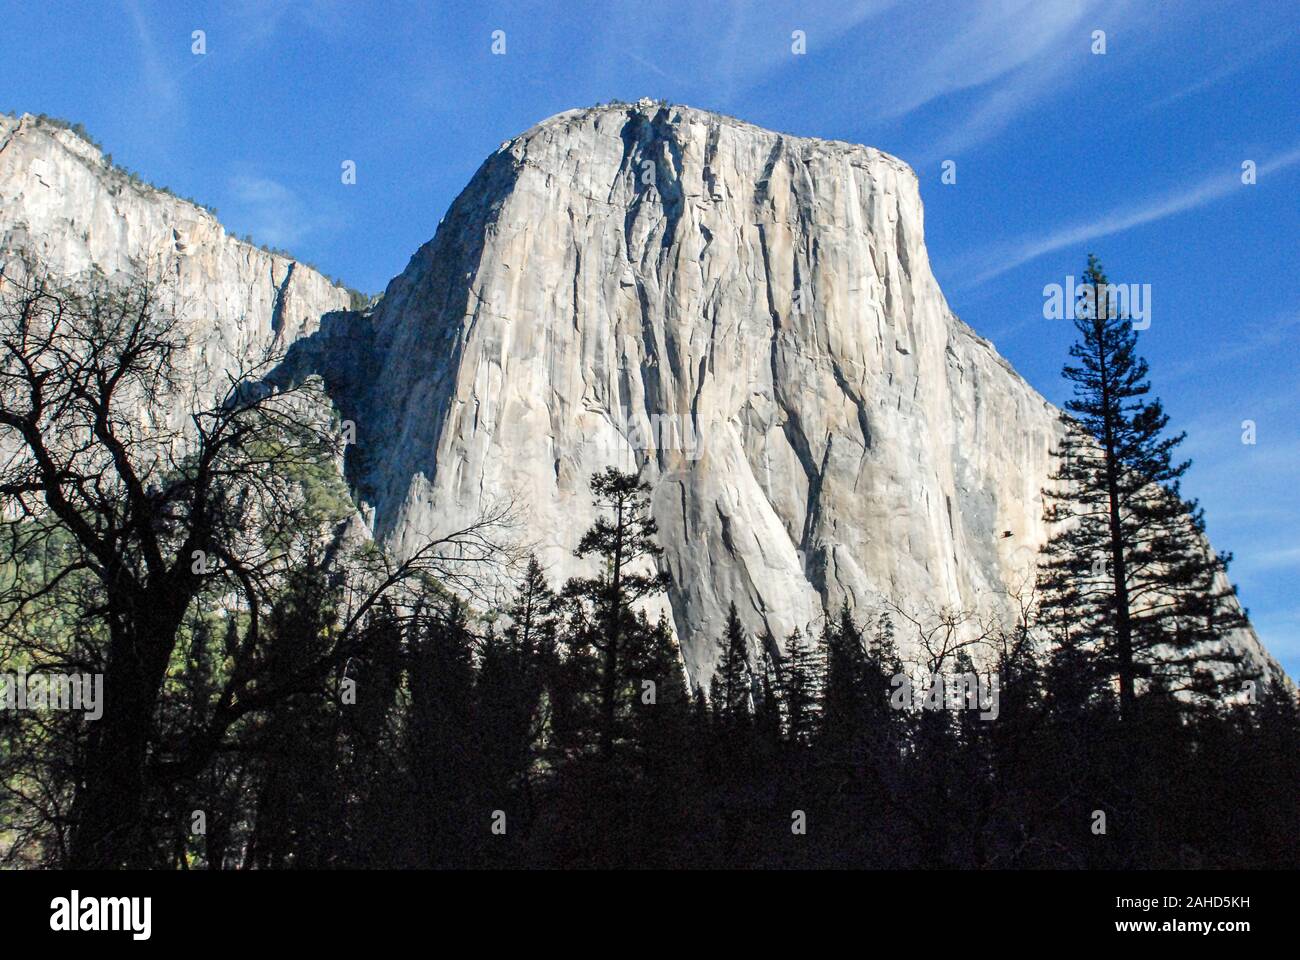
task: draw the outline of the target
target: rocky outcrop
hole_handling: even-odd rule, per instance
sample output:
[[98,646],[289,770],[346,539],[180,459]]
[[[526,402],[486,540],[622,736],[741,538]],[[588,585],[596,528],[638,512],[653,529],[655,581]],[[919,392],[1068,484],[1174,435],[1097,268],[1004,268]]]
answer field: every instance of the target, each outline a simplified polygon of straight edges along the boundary
[[783,135],[692,108],[644,102],[560,113],[500,147],[483,165],[426,245],[390,285],[375,314],[368,394],[359,401],[378,537],[400,551],[413,549],[429,533],[469,521],[492,498],[510,494],[524,507],[528,532],[557,579],[584,569],[571,551],[593,516],[587,480],[606,464],[639,470],[650,485],[671,587],[671,608],[693,675],[707,676],[730,601],[754,631],[812,630],[825,611],[846,601],[861,614],[893,606],[923,615],[944,608],[1008,615],[1007,593],[1025,582],[1045,535],[1042,496],[1057,432],[1057,412],[951,311],[929,269],[916,176],[902,161],[863,146]]
[[205,393],[220,387],[227,373],[268,353],[281,353],[291,342],[316,330],[323,313],[348,308],[349,293],[306,265],[233,238],[207,209],[152,187],[111,164],[95,145],[57,121],[0,115],[0,251],[28,250],[55,272],[74,278],[95,269],[109,276],[148,274],[172,281],[166,292],[191,337],[193,388]]
[[781,135],[709,113],[655,104],[560,114],[500,148],[457,201],[433,240],[390,287],[377,314],[381,369],[367,419],[385,411],[392,442],[370,460],[383,463],[376,501],[378,535],[408,549],[434,525],[468,519],[490,493],[510,492],[527,505],[529,528],[556,574],[576,573],[575,538],[592,518],[586,481],[607,463],[640,469],[654,487],[654,509],[673,582],[672,609],[693,674],[711,669],[714,638],[733,599],[752,629],[811,630],[825,609],[846,600],[860,612],[892,601],[913,608],[997,606],[1044,536],[1040,495],[1055,434],[1055,411],[949,311],[926,261],[916,178],[902,162],[870,148]]

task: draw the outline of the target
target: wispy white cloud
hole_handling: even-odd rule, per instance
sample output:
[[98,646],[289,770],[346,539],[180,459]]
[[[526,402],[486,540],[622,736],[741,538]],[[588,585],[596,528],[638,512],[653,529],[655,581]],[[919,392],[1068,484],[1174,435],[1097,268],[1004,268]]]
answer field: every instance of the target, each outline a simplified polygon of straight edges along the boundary
[[130,17],[137,36],[144,95],[138,102],[139,107],[151,113],[156,120],[162,120],[174,114],[182,106],[180,87],[174,72],[165,65],[160,56],[147,20],[141,11],[137,0],[125,0],[125,8]]
[[942,158],[951,158],[993,138],[1008,128],[1015,119],[1051,93],[1070,72],[1071,61],[1063,57],[1050,57],[1041,62],[1022,67],[1008,76],[1005,83],[994,84],[974,107],[962,114],[961,119],[914,161],[923,167]]
[[1248,569],[1253,571],[1300,568],[1300,547],[1292,546],[1253,552],[1236,562],[1238,569]]
[[1278,318],[1271,322],[1248,328],[1235,329],[1231,342],[1217,344],[1214,349],[1205,352],[1194,358],[1177,363],[1164,365],[1160,371],[1161,383],[1171,383],[1213,367],[1241,359],[1284,344],[1300,333],[1300,312],[1294,312]]
[[680,83],[682,78],[669,73],[656,64],[629,51],[625,55],[625,56],[645,69],[665,79],[675,83]]
[[227,184],[228,195],[221,203],[223,217],[238,234],[250,234],[257,243],[285,249],[298,255],[305,241],[317,242],[321,237],[334,234],[345,227],[347,220],[341,213],[336,203],[318,194],[306,199],[296,190],[275,179],[254,170],[243,169],[233,173]]
[[[1242,188],[1241,171],[1235,170],[1227,173],[1210,176],[1186,188],[1175,189],[1148,200],[1120,206],[1098,218],[1007,245],[985,254],[980,258],[996,264],[973,278],[973,285],[982,284],[1042,255],[1068,247],[1080,245],[1095,238],[1113,235],[1190,210],[1204,206]],[[1296,147],[1257,166],[1257,174],[1261,179],[1300,162],[1300,147]]]
[[1148,112],[1157,110],[1214,86],[1258,62],[1291,38],[1287,31],[1280,31],[1216,69],[1209,72],[1195,81],[1165,96],[1150,102],[1144,109]]
[[1292,608],[1261,615],[1252,610],[1251,615],[1252,622],[1269,652],[1279,659],[1293,677],[1300,673],[1295,659],[1300,657],[1300,608]]
[[997,0],[974,4],[955,4],[922,0],[878,0],[832,9],[807,7],[794,16],[774,5],[755,9],[749,4],[737,5],[735,17],[713,60],[729,99],[732,87],[777,91],[783,83],[801,75],[805,65],[778,41],[794,27],[806,30],[810,58],[833,50],[853,82],[842,85],[835,100],[837,111],[858,114],[870,126],[896,124],[928,106],[961,96],[962,109],[946,119],[926,119],[926,126],[937,131],[918,163],[960,152],[996,136],[1017,117],[1060,93],[1079,72],[1078,66],[1087,56],[1093,28],[1132,28],[1150,13],[1134,0]]
[[[1086,50],[1085,19],[1105,5],[1094,0],[1042,3],[1035,0],[1004,0],[970,7],[942,8],[940,21],[950,28],[941,38],[929,37],[929,44],[900,43],[885,51],[878,68],[874,70],[877,113],[880,118],[901,117],[939,98],[1006,79],[1012,81],[1008,88],[989,88],[989,98],[1002,104],[989,109],[1005,111],[1011,102],[1020,99],[1024,68],[1041,60],[1057,61],[1064,43]],[[926,10],[927,27],[934,19],[935,9]],[[1056,74],[1049,63],[1045,75]]]
[[758,81],[794,64],[790,49],[792,31],[803,30],[809,50],[824,50],[867,21],[899,6],[901,0],[859,0],[849,3],[804,6],[795,14],[777,4],[755,3],[750,0],[733,0],[723,25],[718,23],[718,5],[699,4],[685,24],[680,18],[666,19],[655,5],[638,6],[640,21],[634,33],[649,38],[654,46],[670,44],[679,49],[684,43],[692,49],[689,58],[705,76],[712,75],[720,106],[730,102],[738,89]]
[[238,174],[231,178],[229,189],[234,202],[232,211],[235,221],[244,224],[244,232],[250,233],[256,241],[272,246],[283,247],[300,242],[311,226],[304,205],[293,191],[273,179],[258,175]]

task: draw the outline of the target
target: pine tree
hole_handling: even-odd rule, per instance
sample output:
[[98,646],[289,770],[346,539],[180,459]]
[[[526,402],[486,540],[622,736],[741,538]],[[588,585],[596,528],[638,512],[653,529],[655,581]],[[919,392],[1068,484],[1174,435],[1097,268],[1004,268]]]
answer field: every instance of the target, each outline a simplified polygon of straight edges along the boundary
[[512,605],[507,610],[511,622],[503,632],[504,637],[525,661],[544,660],[553,654],[558,626],[557,614],[558,602],[546,579],[545,573],[535,555],[530,555],[523,579],[516,591]]
[[733,724],[748,718],[750,711],[752,688],[752,674],[748,654],[749,642],[733,602],[729,608],[727,620],[721,640],[722,654],[717,667],[716,685],[717,695],[714,707],[724,721]]
[[335,776],[340,718],[340,698],[325,696],[329,680],[322,672],[312,673],[309,668],[329,642],[333,620],[333,604],[338,600],[322,569],[309,563],[295,573],[286,591],[270,613],[267,626],[271,641],[268,673],[272,683],[287,694],[269,710],[261,728],[252,739],[252,748],[267,760],[258,787],[255,827],[245,863],[265,869],[291,866],[320,868],[328,854],[324,843],[335,827],[342,803]]
[[905,715],[892,707],[891,696],[896,688],[895,678],[903,676],[904,668],[897,646],[893,621],[887,612],[878,616],[869,640],[866,644],[861,683],[863,708],[863,721],[879,751],[878,766],[897,760],[906,721]]
[[825,652],[826,674],[823,690],[822,709],[823,732],[833,751],[856,752],[869,725],[868,703],[869,664],[863,635],[846,602],[841,605],[837,619],[824,627],[822,641]]
[[[691,695],[687,683],[681,654],[668,619],[664,614],[652,625],[643,620],[644,614],[638,613],[638,630],[648,641],[636,647],[628,664],[630,674],[637,678],[632,688],[632,707],[629,736],[639,750],[643,773],[648,777],[663,780],[681,770],[689,760],[693,748],[692,739]],[[667,789],[674,789],[669,780]]]
[[809,746],[817,734],[824,673],[823,662],[816,647],[807,641],[797,626],[787,640],[785,656],[781,659],[780,674],[780,690],[785,709],[785,729],[788,742],[802,746]]
[[626,665],[636,657],[637,648],[656,641],[652,631],[640,630],[632,605],[665,588],[668,579],[664,573],[637,572],[637,567],[660,556],[663,550],[653,541],[658,527],[649,513],[649,486],[633,475],[611,467],[593,477],[591,487],[596,505],[610,512],[613,517],[601,516],[584,534],[575,553],[579,558],[595,554],[603,560],[606,569],[594,578],[572,578],[565,586],[564,595],[571,601],[591,608],[591,617],[580,616],[588,640],[600,655],[600,679],[598,731],[600,755],[607,760],[612,757],[616,738],[620,700],[625,700],[630,677]]
[[[508,741],[513,745],[511,773],[522,792],[525,804],[531,813],[532,783],[529,771],[536,752],[540,752],[546,738],[546,730],[558,691],[562,686],[558,649],[560,603],[548,582],[543,568],[535,555],[530,555],[523,577],[507,610],[509,623],[502,632],[501,658],[510,668],[506,683],[501,688],[512,734]],[[489,661],[485,659],[482,673],[488,674]],[[490,688],[480,677],[480,687]]]
[[780,695],[781,657],[775,638],[766,630],[759,641],[759,662],[753,678],[753,700],[755,704],[755,727],[764,745],[774,750],[780,745],[782,734]]
[[480,770],[474,699],[475,674],[466,606],[459,601],[447,600],[444,609],[417,622],[408,659],[410,696],[404,736],[410,782],[413,843],[418,866],[465,866],[482,805],[475,795]]
[[995,666],[998,683],[998,714],[990,733],[1000,789],[1007,794],[1022,795],[1026,787],[1023,765],[1034,745],[1036,730],[1040,721],[1043,693],[1043,671],[1035,647],[1035,638],[1027,615],[1012,629],[1001,633]]
[[524,656],[518,640],[501,637],[490,626],[480,642],[479,666],[476,679],[476,724],[480,737],[478,764],[483,769],[484,783],[497,807],[507,806],[516,791],[525,793],[532,748],[536,733],[534,718],[540,693],[532,661]]
[[866,681],[873,712],[883,708],[888,699],[888,694],[893,686],[893,679],[904,671],[896,643],[894,623],[888,613],[881,613],[877,619],[871,639],[866,645],[864,666],[867,672]]
[[1138,678],[1160,673],[1170,685],[1204,686],[1204,673],[1195,678],[1197,667],[1210,661],[1235,662],[1235,658],[1215,648],[1214,642],[1245,622],[1224,574],[1230,555],[1209,553],[1204,535],[1204,517],[1196,502],[1182,499],[1179,485],[1191,462],[1174,462],[1173,454],[1186,435],[1165,435],[1168,419],[1158,399],[1149,399],[1148,363],[1136,354],[1136,336],[1095,256],[1090,256],[1074,324],[1081,335],[1069,352],[1079,365],[1066,364],[1062,375],[1075,386],[1063,414],[1065,433],[1060,471],[1051,478],[1063,486],[1044,492],[1048,502],[1046,518],[1056,529],[1045,548],[1041,574],[1044,620],[1053,631],[1073,634],[1089,652],[1098,680],[1117,678],[1123,718],[1133,718]]

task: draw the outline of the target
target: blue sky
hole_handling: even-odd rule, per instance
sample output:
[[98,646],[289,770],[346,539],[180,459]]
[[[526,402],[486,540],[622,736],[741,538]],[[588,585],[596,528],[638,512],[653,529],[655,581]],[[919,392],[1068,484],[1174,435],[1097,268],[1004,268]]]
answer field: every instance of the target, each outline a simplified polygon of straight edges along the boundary
[[[558,111],[616,98],[655,97],[720,111],[784,131],[871,144],[911,162],[920,176],[931,260],[954,311],[985,336],[1051,401],[1066,399],[1059,371],[1072,335],[1068,322],[1042,319],[1043,286],[1078,274],[1089,250],[1101,256],[1113,281],[1151,284],[1151,327],[1141,336],[1155,385],[1195,462],[1185,488],[1203,501],[1215,546],[1237,554],[1232,571],[1263,639],[1293,676],[1300,676],[1300,425],[1296,368],[1300,339],[1300,4],[1069,0],[823,3],[605,2],[346,2],[342,0],[228,0],[179,4],[157,0],[3,2],[0,39],[0,109],[46,113],[82,122],[116,159],[152,181],[216,206],[228,229],[294,252],[362,290],[380,291],[424,240],[483,159],[503,141]],[[344,159],[357,164],[356,185],[339,182]],[[1242,444],[1242,420],[1256,421],[1257,443]],[[941,183],[942,161],[956,161],[956,184]],[[1255,162],[1258,183],[1241,184],[1241,164]],[[506,55],[490,52],[494,30],[505,30]],[[806,55],[790,52],[795,29],[806,33]],[[1094,30],[1106,31],[1106,53],[1091,53]],[[204,30],[207,53],[192,53],[194,30]]]

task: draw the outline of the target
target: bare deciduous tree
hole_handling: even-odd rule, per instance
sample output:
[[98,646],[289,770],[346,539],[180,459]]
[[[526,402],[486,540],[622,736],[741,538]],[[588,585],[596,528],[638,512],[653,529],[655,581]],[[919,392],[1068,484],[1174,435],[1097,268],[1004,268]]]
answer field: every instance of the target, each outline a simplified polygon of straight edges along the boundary
[[[7,648],[19,647],[32,660],[104,673],[104,715],[86,733],[70,810],[58,810],[57,842],[68,842],[67,865],[90,868],[149,865],[152,854],[142,805],[149,779],[193,776],[208,763],[232,724],[349,656],[378,600],[424,577],[446,577],[454,587],[472,588],[478,569],[511,559],[499,544],[512,519],[510,504],[495,507],[470,526],[432,539],[398,563],[372,548],[352,551],[348,564],[337,564],[350,602],[327,650],[287,682],[265,683],[261,613],[294,566],[319,560],[320,546],[349,505],[315,503],[296,480],[305,472],[334,469],[342,441],[314,382],[275,388],[264,379],[275,363],[271,356],[234,373],[208,403],[194,402],[201,378],[178,311],[166,309],[167,286],[147,277],[116,284],[98,276],[72,288],[53,279],[31,259],[14,259],[0,271],[0,546],[0,562],[14,572],[0,587],[0,627]],[[201,725],[186,734],[183,751],[158,745],[155,717],[187,612],[201,597],[239,607],[247,626],[226,638],[227,673]],[[75,588],[76,643],[70,644],[29,629],[33,609]]]

